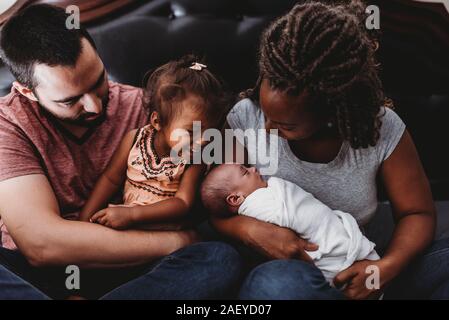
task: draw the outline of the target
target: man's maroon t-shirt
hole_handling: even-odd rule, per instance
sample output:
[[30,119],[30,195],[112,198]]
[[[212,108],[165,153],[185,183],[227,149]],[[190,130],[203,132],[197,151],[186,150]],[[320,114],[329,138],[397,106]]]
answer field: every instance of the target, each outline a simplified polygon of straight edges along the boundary
[[[133,87],[109,82],[109,100],[104,122],[90,130],[82,139],[78,139],[65,130],[36,103],[32,102],[13,89],[10,94],[0,99],[0,181],[26,175],[41,174],[47,177],[53,189],[59,204],[61,216],[67,219],[75,219],[88,198],[93,188],[125,134],[134,129],[145,126],[149,120],[148,114],[143,105],[143,94],[141,89]],[[2,238],[2,246],[11,249],[17,249],[8,233],[5,224],[0,220],[0,227]]]

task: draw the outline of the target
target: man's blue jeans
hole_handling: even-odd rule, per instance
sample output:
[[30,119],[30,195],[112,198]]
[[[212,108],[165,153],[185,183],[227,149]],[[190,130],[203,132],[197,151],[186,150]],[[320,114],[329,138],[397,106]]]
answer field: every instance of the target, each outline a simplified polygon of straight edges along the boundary
[[37,289],[27,282],[20,278],[10,271],[1,265],[0,266],[0,300],[45,300],[49,299],[46,295]]
[[[298,260],[276,260],[260,264],[249,273],[240,290],[240,299],[247,299],[273,300],[280,299],[290,300],[307,299],[345,299],[340,291],[330,286],[316,267]],[[439,238],[398,277],[385,292],[384,299],[449,299],[449,239],[447,235],[449,230],[448,217],[443,215],[449,215],[447,207],[440,208],[439,215]],[[387,207],[382,207],[374,220],[368,227],[366,231],[368,237],[378,245],[376,249],[382,256],[382,251],[386,248],[394,227],[391,217],[391,213]]]
[[[189,246],[161,259],[147,267],[141,275],[123,283],[105,294],[101,299],[111,300],[120,299],[163,299],[172,300],[211,299],[226,298],[228,294],[237,288],[241,270],[241,262],[239,254],[230,246],[221,242],[203,242]],[[0,265],[0,299],[49,299],[46,295],[5,267]],[[113,271],[126,273],[127,269]],[[81,271],[81,287],[84,281],[82,277],[83,273]],[[78,295],[75,291],[72,295]]]

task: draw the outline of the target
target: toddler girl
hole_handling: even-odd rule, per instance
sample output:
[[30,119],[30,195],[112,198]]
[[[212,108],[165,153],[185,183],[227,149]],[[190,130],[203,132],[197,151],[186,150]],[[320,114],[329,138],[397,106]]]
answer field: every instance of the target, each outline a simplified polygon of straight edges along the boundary
[[[194,152],[201,148],[205,144],[201,139],[202,131],[198,138],[193,136],[193,121],[200,121],[201,130],[219,127],[225,116],[229,101],[223,89],[222,83],[208,70],[206,65],[195,62],[194,57],[189,56],[176,61],[170,62],[160,67],[150,75],[146,87],[146,96],[151,115],[149,124],[126,135],[105,171],[97,183],[90,198],[81,212],[80,220],[93,222],[117,229],[123,229],[131,227],[146,227],[160,223],[169,223],[179,220],[188,213],[194,202],[196,191],[205,170],[204,164],[189,164]],[[106,205],[124,184],[124,205]],[[174,138],[175,132],[184,132],[185,134]],[[178,149],[183,151],[174,153]]]

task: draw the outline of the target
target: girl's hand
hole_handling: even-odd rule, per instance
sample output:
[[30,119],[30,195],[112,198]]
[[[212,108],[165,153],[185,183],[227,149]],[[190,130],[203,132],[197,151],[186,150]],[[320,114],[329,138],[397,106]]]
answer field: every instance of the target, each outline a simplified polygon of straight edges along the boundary
[[127,228],[133,223],[132,216],[132,208],[126,207],[110,207],[99,211],[91,217],[90,222],[100,224],[110,228],[122,230]]
[[266,256],[273,259],[299,259],[313,264],[313,261],[306,251],[314,251],[318,250],[318,246],[307,241],[301,238],[292,230],[261,221],[253,220],[248,232],[248,244]]
[[345,285],[343,292],[348,299],[358,300],[367,299],[378,299],[382,294],[384,288],[396,275],[387,267],[385,261],[381,260],[374,261],[366,260],[360,261],[356,261],[352,266],[338,274],[334,279],[334,283],[337,288],[341,288]]

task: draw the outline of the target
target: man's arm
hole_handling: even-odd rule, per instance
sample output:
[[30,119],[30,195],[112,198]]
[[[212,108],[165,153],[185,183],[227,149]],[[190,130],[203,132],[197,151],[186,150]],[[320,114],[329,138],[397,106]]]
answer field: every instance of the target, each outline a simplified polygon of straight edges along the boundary
[[195,241],[195,234],[191,232],[159,232],[133,231],[118,231],[90,223],[66,220],[60,217],[58,205],[50,184],[44,175],[30,175],[11,179],[0,182],[0,210],[2,218],[16,244],[32,265],[38,266],[75,264],[80,267],[89,268],[121,267],[142,264],[171,253]]

